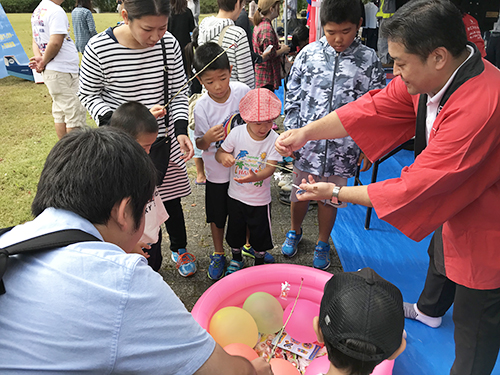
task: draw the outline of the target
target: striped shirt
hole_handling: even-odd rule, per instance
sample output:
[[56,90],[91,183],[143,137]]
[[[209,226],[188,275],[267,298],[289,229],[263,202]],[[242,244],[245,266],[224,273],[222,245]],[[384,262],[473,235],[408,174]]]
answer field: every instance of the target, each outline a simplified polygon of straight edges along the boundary
[[[114,111],[119,105],[129,101],[137,101],[149,108],[156,104],[164,104],[163,54],[160,41],[153,48],[131,49],[118,44],[111,28],[92,37],[86,47],[82,60],[80,73],[79,98],[97,123],[99,117],[110,111]],[[175,134],[174,123],[187,123],[188,117],[188,101],[187,94],[188,90],[187,85],[169,106],[169,114],[168,129],[166,129],[164,118],[158,118],[159,136],[165,135],[167,130],[172,142],[172,146],[169,166],[162,184],[159,189],[162,200],[166,201],[189,195],[191,190],[184,160],[180,159],[181,153]],[[181,52],[178,41],[167,31],[164,36],[167,57],[168,85],[169,98],[175,95],[186,81]]]
[[232,69],[231,80],[243,83],[253,89],[255,85],[254,71],[247,34],[243,28],[234,25],[234,21],[226,18],[219,18],[211,16],[203,19],[199,26],[199,31],[198,44],[201,45],[207,42],[211,42],[218,43],[218,39],[219,35],[225,26],[231,26],[226,29],[221,46],[224,50],[233,44],[236,44],[226,51],[230,63],[233,67]]

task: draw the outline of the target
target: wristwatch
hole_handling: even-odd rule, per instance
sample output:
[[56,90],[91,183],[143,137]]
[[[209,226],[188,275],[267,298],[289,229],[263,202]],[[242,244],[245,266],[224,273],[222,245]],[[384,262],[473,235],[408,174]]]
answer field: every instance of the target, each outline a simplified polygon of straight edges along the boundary
[[339,201],[338,196],[342,186],[335,186],[333,189],[331,198],[331,202],[334,204],[338,205],[343,204],[341,203],[343,202]]

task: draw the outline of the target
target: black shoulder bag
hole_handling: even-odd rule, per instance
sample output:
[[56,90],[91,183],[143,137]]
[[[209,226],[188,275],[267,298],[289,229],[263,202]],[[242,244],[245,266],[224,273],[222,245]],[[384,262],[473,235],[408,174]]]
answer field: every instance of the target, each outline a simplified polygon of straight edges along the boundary
[[[165,124],[165,136],[159,136],[152,145],[150,151],[150,157],[154,164],[157,170],[157,174],[158,178],[157,185],[161,185],[168,168],[170,158],[171,146],[171,141],[168,135],[169,115],[169,106],[166,107]],[[164,40],[162,37],[161,41],[163,56],[164,96],[164,103],[167,104],[169,99],[168,88],[168,75],[166,49]]]
[[[22,254],[26,254],[43,251],[46,251],[61,247],[64,247],[74,243],[92,241],[97,241],[101,242],[101,240],[88,233],[74,229],[69,229],[46,234],[11,245],[4,248],[0,248],[0,295],[5,294],[6,290],[2,279],[7,267],[7,263],[9,255]],[[13,227],[0,229],[0,236],[5,233],[11,230]]]

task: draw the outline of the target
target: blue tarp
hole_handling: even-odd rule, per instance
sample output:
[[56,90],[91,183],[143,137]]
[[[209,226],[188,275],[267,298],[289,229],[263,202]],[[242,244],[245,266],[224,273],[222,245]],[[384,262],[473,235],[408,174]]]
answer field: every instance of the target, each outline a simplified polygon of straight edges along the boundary
[[[360,268],[371,267],[383,277],[395,284],[402,292],[404,300],[408,302],[416,302],[424,284],[428,265],[427,249],[431,235],[418,243],[408,238],[392,226],[379,219],[373,210],[369,231],[364,229],[366,207],[350,204],[347,208],[339,209],[337,219],[332,232],[332,238],[345,271],[355,271]],[[441,327],[434,329],[414,321],[406,320],[407,346],[406,351],[395,362],[393,375],[435,375],[448,374],[454,359],[454,349],[452,309],[444,316]],[[413,152],[404,150],[380,164],[377,181],[383,180],[400,176],[401,168],[413,162]],[[371,181],[371,170],[361,174],[361,179],[365,185]],[[498,360],[493,375],[500,375],[500,360]],[[353,178],[348,183],[353,185]]]

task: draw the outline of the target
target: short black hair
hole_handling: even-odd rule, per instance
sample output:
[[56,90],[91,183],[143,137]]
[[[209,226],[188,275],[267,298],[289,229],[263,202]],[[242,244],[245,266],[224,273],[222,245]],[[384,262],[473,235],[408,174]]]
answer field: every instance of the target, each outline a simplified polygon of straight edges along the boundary
[[230,12],[234,11],[239,0],[217,0],[218,8],[225,11]]
[[358,0],[324,0],[321,4],[320,15],[321,27],[331,22],[338,24],[349,22],[358,26],[362,16],[362,8],[361,10],[362,3]]
[[145,133],[149,134],[158,132],[158,124],[155,118],[145,105],[135,101],[131,101],[120,105],[113,113],[112,117],[111,117],[109,126],[121,129],[130,135],[135,139],[137,139],[138,135]]
[[[376,366],[381,362],[380,360],[374,361],[361,360],[352,357],[333,347],[329,342],[325,340],[325,346],[327,350],[328,358],[334,367],[338,369],[346,372],[351,375],[367,375],[371,374]],[[345,339],[345,346],[357,351],[370,355],[377,353],[377,348],[375,345],[358,340],[352,339]]]
[[467,38],[461,13],[456,6],[448,0],[412,0],[397,10],[395,14],[384,22],[381,31],[382,35],[392,42],[403,44],[407,52],[419,56],[424,62],[431,52],[440,47],[446,48],[454,57],[458,57],[465,50],[467,43]]
[[156,170],[148,155],[138,143],[122,130],[107,127],[76,129],[64,136],[50,151],[41,174],[36,195],[32,204],[32,213],[36,217],[49,207],[68,210],[86,219],[92,223],[105,225],[109,220],[113,207],[124,199],[129,198],[136,229],[140,226],[146,203],[152,198],[156,183]]
[[[205,70],[217,70],[221,69],[230,71],[230,65],[229,60],[226,53],[223,53],[224,51],[221,46],[216,43],[212,42],[208,42],[198,47],[195,52],[194,56],[193,65],[196,71],[196,72],[200,72],[204,67],[210,64]],[[212,62],[217,56],[222,53],[222,55]]]

